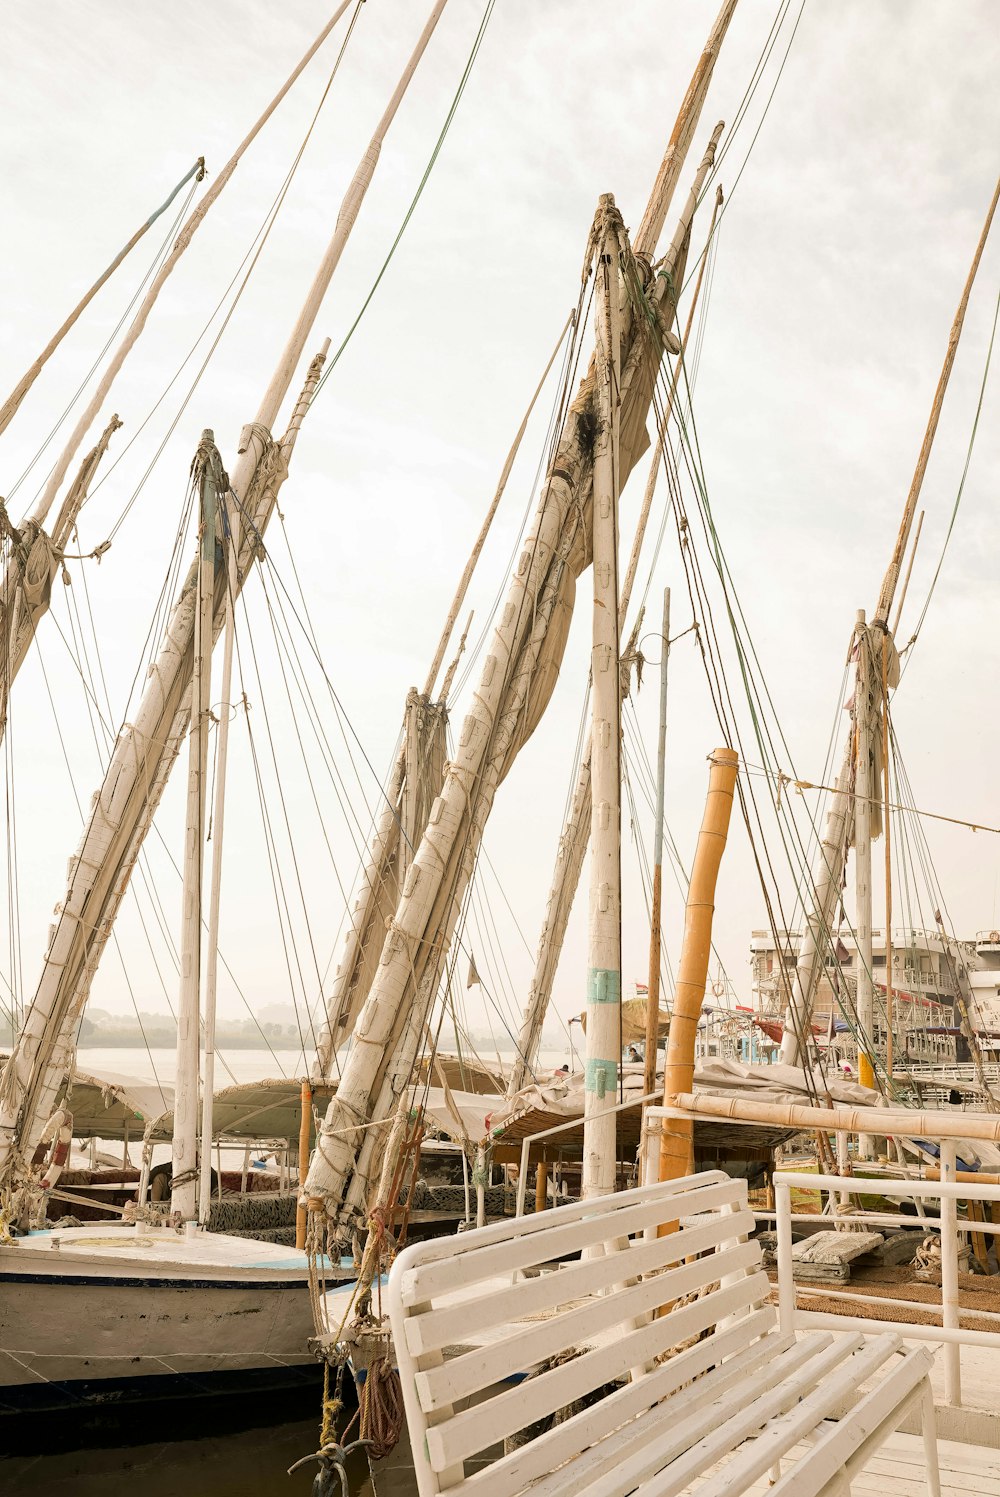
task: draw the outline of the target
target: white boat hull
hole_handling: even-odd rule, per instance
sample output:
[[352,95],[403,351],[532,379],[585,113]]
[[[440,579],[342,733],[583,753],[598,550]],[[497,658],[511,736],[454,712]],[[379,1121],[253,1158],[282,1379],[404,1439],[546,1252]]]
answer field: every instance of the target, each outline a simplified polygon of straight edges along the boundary
[[36,1233],[0,1248],[0,1409],[53,1407],[65,1402],[122,1401],[143,1379],[163,1379],[162,1390],[178,1397],[186,1380],[192,1393],[207,1391],[210,1378],[226,1383],[280,1381],[283,1371],[315,1363],[306,1343],[313,1333],[306,1255],[264,1243],[201,1233],[189,1239],[170,1232],[95,1227]]

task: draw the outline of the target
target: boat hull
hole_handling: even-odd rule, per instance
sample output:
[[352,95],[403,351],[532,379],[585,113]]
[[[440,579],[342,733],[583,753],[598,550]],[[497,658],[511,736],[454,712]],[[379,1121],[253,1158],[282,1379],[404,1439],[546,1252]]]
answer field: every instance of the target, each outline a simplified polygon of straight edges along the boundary
[[0,1411],[123,1399],[141,1383],[172,1396],[205,1388],[212,1377],[231,1382],[255,1374],[278,1383],[286,1371],[315,1363],[307,1344],[313,1330],[305,1256],[246,1240],[202,1236],[188,1240],[147,1234],[122,1242],[122,1234],[84,1228],[58,1233],[39,1233],[0,1249]]

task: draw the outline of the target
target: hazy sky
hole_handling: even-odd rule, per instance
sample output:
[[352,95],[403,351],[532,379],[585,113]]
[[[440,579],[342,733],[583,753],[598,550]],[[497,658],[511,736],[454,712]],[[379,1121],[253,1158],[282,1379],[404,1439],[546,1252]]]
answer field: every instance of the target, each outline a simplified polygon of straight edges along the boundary
[[[750,152],[798,7],[797,0],[720,175],[727,192],[694,405],[714,517],[798,773],[820,778],[856,608],[873,608],[922,435],[949,328],[998,169],[1000,37],[993,4],[807,0],[781,80]],[[302,586],[326,672],[376,775],[388,770],[408,686],[422,683],[456,582],[514,432],[576,294],[584,244],[599,193],[613,190],[628,224],[636,226],[684,89],[717,8],[716,0],[500,0],[441,158],[377,294],[306,422],[271,541],[271,601]],[[112,723],[121,722],[170,558],[193,450],[207,425],[231,464],[328,237],[346,184],[430,6],[430,0],[368,0],[281,214],[214,356],[147,481],[142,481],[205,354],[201,347],[126,451],[237,272],[286,174],[329,75],[343,24],[244,160],[168,287],[108,406],[126,421],[112,452],[122,457],[83,513],[81,550],[98,545],[142,485],[102,565],[72,563],[72,605],[63,586],[15,691],[4,796],[16,818],[19,914],[0,951],[0,969],[29,997],[81,822],[63,751],[86,807],[102,766],[78,673],[62,640],[92,612]],[[62,0],[41,7],[14,0],[0,62],[5,108],[0,203],[4,232],[3,386],[12,386],[78,296],[200,153],[214,174],[325,19],[326,2],[146,6]],[[301,700],[293,722],[260,578],[251,581],[242,652],[250,721],[296,941],[282,942],[244,715],[234,725],[222,947],[251,1007],[321,990],[357,869],[357,817],[376,800],[375,777],[352,742],[356,772],[305,635],[291,628],[341,786],[326,768]],[[930,613],[894,708],[917,805],[1000,826],[996,764],[998,395],[993,374],[957,524]],[[469,994],[470,1021],[502,1029],[525,996],[572,767],[589,657],[589,583],[585,576],[562,674],[548,714],[499,794],[486,842],[491,866],[466,934],[493,998]],[[309,345],[342,340],[370,289],[435,144],[483,11],[481,0],[451,0],[383,151],[381,166]],[[123,313],[171,222],[164,216],[73,333],[4,436],[0,486],[15,518],[29,508],[60,439],[14,489]],[[908,638],[938,559],[968,445],[1000,279],[1000,228],[983,261],[922,502],[927,512],[901,635]],[[149,840],[149,893],[127,906],[94,988],[95,1007],[163,1009],[177,987],[166,934],[176,931],[180,890],[161,844]],[[706,785],[706,754],[720,741],[691,635],[672,654],[666,814],[684,860],[692,853]],[[951,915],[961,933],[998,924],[999,839],[927,822],[927,835]],[[549,381],[470,594],[478,635],[505,580],[557,388]],[[749,994],[748,934],[766,918],[743,827],[735,824],[718,894],[717,942],[742,1002]],[[697,137],[734,118],[778,8],[771,0],[741,0]],[[648,926],[626,815],[624,983],[645,975]],[[579,902],[555,990],[560,1014],[580,1011],[586,962],[585,901]],[[650,582],[652,620],[665,583],[673,588],[675,633],[692,617],[670,531]],[[637,706],[646,747],[655,751],[656,677],[651,666]],[[158,818],[164,842],[181,857],[178,783]],[[684,907],[669,873],[665,930],[675,960]],[[932,897],[898,893],[899,921],[931,917]],[[621,502],[626,542],[646,472],[643,462]],[[227,1015],[245,1011],[227,977],[219,999]],[[648,848],[651,816],[641,802],[638,832]],[[784,899],[792,900],[791,872],[777,861]]]

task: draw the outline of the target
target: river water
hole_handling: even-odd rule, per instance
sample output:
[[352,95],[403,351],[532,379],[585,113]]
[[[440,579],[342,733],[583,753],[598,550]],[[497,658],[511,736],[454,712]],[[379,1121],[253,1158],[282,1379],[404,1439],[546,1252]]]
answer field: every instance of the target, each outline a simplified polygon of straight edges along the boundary
[[[9,1497],[149,1497],[309,1497],[316,1468],[314,1464],[288,1476],[289,1466],[317,1448],[320,1410],[320,1385],[314,1393],[304,1390],[292,1398],[260,1398],[224,1411],[202,1405],[173,1409],[156,1406],[134,1411],[116,1428],[103,1435],[90,1435],[81,1449],[81,1438],[70,1425],[22,1429],[22,1452],[11,1455],[0,1447],[0,1494]],[[92,1074],[128,1075],[145,1080],[168,1080],[173,1076],[174,1052],[137,1049],[103,1049],[79,1052],[79,1067]],[[233,1050],[224,1057],[236,1080],[307,1074],[308,1064],[298,1052]],[[351,1461],[351,1497],[371,1497],[363,1459]],[[569,1054],[543,1052],[543,1063],[554,1068],[570,1059]],[[227,1085],[229,1078],[223,1071],[218,1085]]]

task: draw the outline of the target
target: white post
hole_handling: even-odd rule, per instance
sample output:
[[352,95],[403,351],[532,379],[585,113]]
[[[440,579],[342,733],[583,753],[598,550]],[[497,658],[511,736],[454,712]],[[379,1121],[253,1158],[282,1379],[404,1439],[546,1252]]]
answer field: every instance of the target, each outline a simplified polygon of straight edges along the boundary
[[[940,1226],[942,1261],[942,1325],[947,1330],[956,1331],[959,1326],[958,1249],[957,1200],[953,1194],[942,1194]],[[943,1343],[943,1356],[945,1371],[945,1396],[948,1404],[955,1407],[961,1406],[961,1348],[957,1340]],[[956,1181],[956,1143],[952,1140],[942,1140],[940,1154],[940,1178],[942,1184],[954,1185]]]
[[211,1202],[211,1148],[214,1131],[215,1036],[220,906],[228,746],[231,711],[232,679],[235,627],[235,600],[238,589],[236,566],[239,548],[240,520],[236,507],[223,500],[223,546],[227,560],[223,658],[215,775],[215,798],[212,825],[212,855],[205,973],[204,1044],[202,1085],[201,1160],[199,1183],[199,1221],[207,1225]]
[[[872,976],[872,910],[871,801],[873,784],[872,685],[871,656],[868,643],[865,612],[858,609],[856,628],[857,666],[855,676],[854,720],[857,746],[854,806],[857,971],[856,1015],[859,1034],[858,1054],[859,1080],[866,1087],[874,1087],[874,990]],[[862,1133],[859,1137],[860,1158],[872,1158],[872,1135]]]
[[208,750],[216,535],[222,468],[212,430],[205,430],[194,464],[200,495],[199,560],[196,577],[193,672],[182,900],[181,981],[178,1015],[176,1085],[173,1140],[171,1209],[187,1221],[195,1220],[197,1200],[200,972],[201,962],[202,882]]
[[796,1296],[793,1274],[790,1186],[775,1180],[775,1205],[776,1217],[779,1327],[782,1334],[793,1334],[795,1327]]
[[582,1193],[584,1197],[612,1193],[616,1182],[616,1116],[610,1111],[617,1085],[620,1056],[620,717],[618,591],[617,482],[619,389],[619,295],[617,215],[611,195],[604,195],[599,212],[601,233],[596,285],[598,423],[594,446],[593,491],[592,796],[585,1098]]

